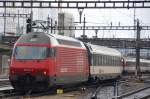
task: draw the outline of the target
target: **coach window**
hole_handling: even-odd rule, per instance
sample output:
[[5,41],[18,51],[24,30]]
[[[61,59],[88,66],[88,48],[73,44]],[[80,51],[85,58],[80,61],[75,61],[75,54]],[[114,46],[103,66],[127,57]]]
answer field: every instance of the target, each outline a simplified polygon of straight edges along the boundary
[[140,66],[143,66],[143,63],[140,62]]
[[106,56],[104,56],[104,66],[106,66]]
[[99,55],[99,65],[101,65],[101,55]]
[[120,65],[118,66],[122,66],[122,58],[120,58]]
[[111,66],[111,57],[109,55],[109,66]]
[[108,66],[109,62],[108,56],[106,56],[106,66]]
[[97,66],[99,66],[99,55],[97,53]]
[[100,54],[100,65],[102,65],[102,56]]
[[113,66],[113,56],[111,56],[111,66]]
[[116,66],[116,61],[114,56],[113,58],[114,62],[114,66]]
[[99,55],[97,53],[97,66],[99,66]]
[[103,67],[103,55],[101,55],[101,62],[102,60],[101,64]]
[[103,64],[105,67],[105,54],[103,57]]
[[105,61],[106,59],[105,66],[107,66],[108,60],[106,55],[105,57]]
[[143,65],[147,67],[149,65],[147,63],[143,63]]
[[97,64],[99,67],[99,55],[97,53]]
[[111,58],[112,57],[108,56],[108,66],[112,65],[111,64]]
[[100,64],[100,55],[98,55],[98,67]]
[[102,65],[102,56],[100,54],[100,65]]
[[119,58],[119,57],[116,57],[116,66],[119,66],[119,61],[120,63]]
[[109,66],[109,56],[107,56],[107,66]]
[[96,53],[96,61],[95,59],[96,66],[98,66],[97,62],[98,64],[98,55]]
[[112,63],[114,63],[113,60],[114,62],[113,57],[112,55],[111,60],[111,66],[115,65]]
[[113,66],[115,66],[115,57],[113,55]]
[[115,59],[115,65],[116,67],[118,63],[117,58],[118,57],[113,58]]
[[121,64],[121,60],[122,59],[118,58],[118,66],[122,65]]
[[97,53],[97,66],[99,66],[99,55]]
[[105,56],[103,54],[103,66],[105,66]]
[[105,59],[104,64],[106,67],[107,61],[106,56],[104,56],[104,61]]
[[112,66],[112,55],[110,58],[110,66]]
[[103,55],[101,55],[101,66],[103,66]]
[[115,57],[116,64],[114,65],[117,66],[118,66],[118,57]]
[[110,67],[112,64],[112,56],[110,56]]
[[127,62],[127,66],[132,66],[132,62]]
[[117,64],[119,64],[119,60],[117,56],[116,59],[116,66],[120,66]]
[[108,55],[107,58],[107,66],[109,66],[110,60]]
[[101,63],[101,59],[99,54],[99,67]]
[[118,60],[116,56],[115,58],[115,66],[119,65],[118,64]]

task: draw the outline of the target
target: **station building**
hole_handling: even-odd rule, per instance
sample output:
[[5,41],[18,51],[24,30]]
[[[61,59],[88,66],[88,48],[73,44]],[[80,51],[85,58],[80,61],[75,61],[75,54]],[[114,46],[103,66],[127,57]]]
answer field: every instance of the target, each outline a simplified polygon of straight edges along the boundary
[[[63,27],[74,26],[74,18],[72,14],[64,12],[60,13],[58,15],[58,25],[59,27]],[[75,37],[75,30],[58,30],[58,34],[61,35],[63,35],[71,37]]]

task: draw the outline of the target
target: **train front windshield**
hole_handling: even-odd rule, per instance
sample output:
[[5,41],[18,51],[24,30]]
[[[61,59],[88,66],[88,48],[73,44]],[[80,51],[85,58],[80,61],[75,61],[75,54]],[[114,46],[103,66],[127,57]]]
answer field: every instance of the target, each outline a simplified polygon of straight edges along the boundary
[[45,59],[47,55],[47,47],[35,46],[18,46],[15,48],[14,55],[16,59]]

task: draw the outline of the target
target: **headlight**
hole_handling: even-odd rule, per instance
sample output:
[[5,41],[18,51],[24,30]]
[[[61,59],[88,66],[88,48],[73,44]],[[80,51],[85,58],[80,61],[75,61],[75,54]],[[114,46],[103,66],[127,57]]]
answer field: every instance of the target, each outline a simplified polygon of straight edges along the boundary
[[45,71],[42,73],[45,75],[48,73]]

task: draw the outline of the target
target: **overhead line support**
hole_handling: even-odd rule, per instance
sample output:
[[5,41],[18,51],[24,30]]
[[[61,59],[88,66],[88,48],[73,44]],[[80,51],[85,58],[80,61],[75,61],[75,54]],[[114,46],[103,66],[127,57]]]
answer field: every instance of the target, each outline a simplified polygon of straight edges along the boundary
[[[58,27],[53,27],[54,30],[137,30],[137,27],[133,26],[66,26],[60,27],[62,26],[56,26]],[[140,30],[150,30],[150,26],[140,26],[143,28]]]
[[8,13],[0,13],[0,17],[15,17],[26,18],[30,18],[30,14],[20,14]]
[[0,8],[5,8],[3,7],[10,8],[83,8],[81,9],[88,8],[129,8],[127,9],[132,8],[150,8],[150,1],[145,0],[137,1],[132,1],[128,0],[120,1],[121,0],[115,1],[106,1],[108,0],[102,1],[70,1],[72,0],[68,1],[41,1],[43,0],[39,1],[25,1],[17,0],[19,1],[13,0],[2,0],[4,1],[0,1]]

